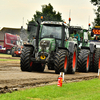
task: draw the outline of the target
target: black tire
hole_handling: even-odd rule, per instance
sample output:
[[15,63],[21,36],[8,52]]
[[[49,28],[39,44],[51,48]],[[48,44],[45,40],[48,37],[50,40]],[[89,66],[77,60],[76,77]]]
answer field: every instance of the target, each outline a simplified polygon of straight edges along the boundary
[[90,51],[85,49],[82,49],[79,54],[78,56],[78,60],[77,65],[79,73],[80,72],[88,72],[89,71],[90,59]]
[[98,48],[95,50],[94,61],[94,65],[93,70],[94,72],[98,72],[98,69],[100,69],[100,48]]
[[12,57],[16,57],[18,56],[14,53],[15,49],[13,49],[11,53]]
[[14,49],[12,49],[12,57],[14,57]]
[[67,73],[68,63],[68,51],[66,50],[58,50],[58,51],[55,56],[54,65],[55,73],[58,74],[61,72],[63,72]]
[[20,65],[22,71],[30,71],[28,72],[32,71],[32,68],[33,62],[31,62],[30,57],[33,52],[33,48],[31,47],[24,47],[21,54]]
[[69,62],[68,69],[67,73],[72,74],[74,74],[76,70],[77,64],[77,48],[75,46],[72,54],[71,52],[69,55]]

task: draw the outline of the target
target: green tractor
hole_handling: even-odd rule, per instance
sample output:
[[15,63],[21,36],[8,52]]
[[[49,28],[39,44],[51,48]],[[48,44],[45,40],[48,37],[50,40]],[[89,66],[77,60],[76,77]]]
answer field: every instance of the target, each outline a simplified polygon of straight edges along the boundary
[[58,73],[62,72],[74,74],[76,70],[77,60],[78,51],[77,53],[78,43],[76,39],[72,39],[72,37],[70,37],[70,35],[72,32],[72,28],[71,28],[64,23],[63,22],[51,21],[44,21],[40,23],[38,22],[36,38],[36,45],[25,44],[23,49],[22,52],[20,62],[20,66],[22,71],[32,71],[43,72],[46,64],[48,67],[48,69],[54,69],[56,74],[60,74]]
[[77,71],[82,72],[86,72],[93,71],[94,61],[93,63],[94,59],[95,48],[95,44],[94,43],[90,43],[88,39],[88,33],[89,35],[88,30],[84,29],[83,29],[80,27],[70,26],[72,29],[77,31],[77,34],[79,34],[80,38],[79,42],[77,39],[78,43],[78,51],[77,49],[78,53],[77,57],[78,55],[77,66]]
[[[87,72],[90,70],[92,70],[93,64],[93,57],[95,49],[95,45],[93,43],[89,43],[88,40],[88,32],[80,27],[67,26],[66,24],[62,22],[52,21],[44,21],[40,23],[38,22],[36,37],[34,45],[29,44],[25,44],[21,55],[20,66],[22,71],[32,71],[43,72],[46,64],[48,67],[48,69],[52,69],[55,70],[55,73],[58,74],[61,72],[69,73],[74,74],[76,70],[76,67],[79,72]],[[79,34],[81,38],[79,42],[76,38],[71,38],[73,37],[72,35],[75,29]],[[29,31],[31,31],[31,26],[30,29]]]
[[95,48],[95,44],[94,43],[90,43],[88,39],[88,34],[89,34],[87,30],[83,29],[83,36],[81,35],[83,37],[79,37],[82,38],[80,42],[81,44],[81,49],[79,51],[77,64],[77,68],[79,72],[86,72],[93,71],[94,62],[92,61],[94,61],[94,57],[92,56],[94,56]]
[[99,39],[95,39],[99,37],[100,38],[100,26],[96,26],[92,28],[91,32],[91,36],[95,38],[89,42],[95,45],[95,50],[93,56],[93,70],[91,71],[96,72],[98,72],[98,69],[100,69],[100,39]]

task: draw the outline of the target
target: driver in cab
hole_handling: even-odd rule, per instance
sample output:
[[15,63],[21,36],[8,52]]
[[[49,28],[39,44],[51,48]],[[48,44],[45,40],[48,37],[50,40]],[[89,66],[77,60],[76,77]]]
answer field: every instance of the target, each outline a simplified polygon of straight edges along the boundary
[[78,33],[77,34],[76,30],[74,30],[74,34],[73,38],[75,38],[79,41],[80,41],[80,37]]

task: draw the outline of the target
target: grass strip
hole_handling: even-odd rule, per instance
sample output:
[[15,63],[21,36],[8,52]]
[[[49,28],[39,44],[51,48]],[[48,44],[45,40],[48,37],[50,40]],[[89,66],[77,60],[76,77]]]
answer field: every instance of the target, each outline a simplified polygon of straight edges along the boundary
[[18,91],[16,91],[12,93],[1,94],[0,97],[1,100],[100,100],[100,80],[96,78],[96,79],[89,80],[87,81],[76,82],[64,84],[63,83],[62,87],[58,87],[57,85],[47,86],[40,87],[34,88]]
[[0,59],[0,61],[21,61],[18,59]]
[[0,57],[12,57],[12,55],[8,54],[0,54]]

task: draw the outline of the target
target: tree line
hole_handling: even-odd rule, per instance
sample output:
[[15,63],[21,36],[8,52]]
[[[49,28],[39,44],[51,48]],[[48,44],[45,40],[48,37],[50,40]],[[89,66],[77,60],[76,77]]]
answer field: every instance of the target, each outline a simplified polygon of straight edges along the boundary
[[[42,5],[42,11],[36,11],[36,14],[34,14],[32,20],[30,21],[28,21],[28,25],[32,24],[36,24],[36,21],[40,19],[41,17],[42,16],[43,16],[43,20],[41,21],[63,21],[61,14],[62,14],[62,13],[55,11],[52,5],[50,3],[47,5]],[[100,26],[100,0],[92,0],[90,1],[92,5],[93,4],[95,6],[97,6],[97,11],[95,8],[94,10],[96,17],[95,19],[94,17],[94,22],[92,22],[93,26]]]
[[95,6],[97,6],[97,11],[95,8],[94,10],[96,17],[95,19],[94,17],[94,22],[92,23],[94,27],[95,26],[100,26],[100,0],[91,0],[91,3]]

